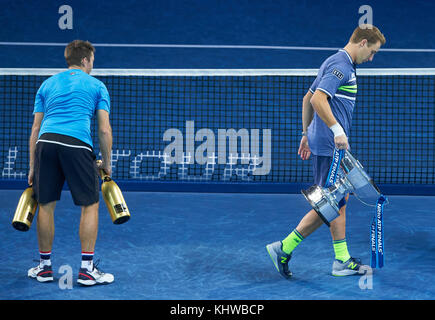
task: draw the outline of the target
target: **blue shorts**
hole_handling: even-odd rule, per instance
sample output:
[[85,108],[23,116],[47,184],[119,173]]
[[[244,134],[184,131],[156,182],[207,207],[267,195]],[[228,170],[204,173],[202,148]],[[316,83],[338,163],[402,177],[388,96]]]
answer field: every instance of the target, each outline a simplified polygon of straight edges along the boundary
[[[321,187],[325,187],[326,181],[328,177],[329,172],[332,161],[332,156],[321,156],[311,155],[312,157],[312,164],[314,183],[315,184]],[[343,207],[347,203],[346,198],[343,198],[339,203],[339,208]]]

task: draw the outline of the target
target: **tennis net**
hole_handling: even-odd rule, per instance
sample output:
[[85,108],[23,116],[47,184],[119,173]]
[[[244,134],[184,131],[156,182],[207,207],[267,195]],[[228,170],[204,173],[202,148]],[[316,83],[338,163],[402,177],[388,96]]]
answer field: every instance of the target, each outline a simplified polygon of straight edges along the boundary
[[[119,181],[149,182],[236,183],[259,183],[261,190],[277,184],[310,183],[312,179],[310,161],[302,161],[297,154],[301,130],[302,98],[315,78],[317,70],[274,69],[270,70],[206,69],[146,70],[94,69],[92,75],[104,82],[111,97],[111,121],[114,139],[112,156],[113,164],[113,177]],[[434,184],[435,88],[435,69],[358,69],[357,73],[358,91],[351,133],[349,139],[353,154],[378,184],[419,185]],[[65,69],[0,69],[0,167],[2,180],[25,180],[28,170],[28,141],[33,118],[32,114],[35,95],[41,83],[51,75]],[[99,154],[98,142],[94,133],[94,151]],[[92,128],[95,134],[95,121]]]

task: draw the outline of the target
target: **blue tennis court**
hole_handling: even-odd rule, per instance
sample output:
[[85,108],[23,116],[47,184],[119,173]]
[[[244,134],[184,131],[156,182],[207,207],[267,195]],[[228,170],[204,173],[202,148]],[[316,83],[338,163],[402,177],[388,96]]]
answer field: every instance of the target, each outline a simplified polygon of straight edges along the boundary
[[[435,199],[427,196],[389,196],[390,202],[385,209],[385,268],[374,269],[371,284],[358,275],[349,277],[335,277],[331,275],[333,252],[331,238],[328,228],[323,226],[296,249],[290,265],[293,275],[291,280],[284,280],[275,269],[265,249],[266,244],[284,237],[310,207],[302,195],[288,194],[161,193],[149,192],[126,192],[125,197],[132,215],[131,220],[122,225],[113,225],[103,202],[100,211],[100,225],[95,258],[101,258],[101,270],[113,273],[116,281],[111,285],[84,288],[75,283],[80,262],[80,245],[78,237],[79,210],[75,208],[68,191],[63,192],[55,214],[56,231],[52,256],[55,279],[54,283],[42,284],[27,278],[27,269],[37,263],[32,260],[39,259],[35,225],[26,233],[17,231],[9,225],[20,191],[3,190],[1,194],[0,235],[3,250],[8,253],[1,272],[0,299],[32,299],[55,300],[59,299],[182,300],[275,300],[308,299],[349,300],[431,299],[435,296],[434,261],[435,226],[431,217]],[[372,215],[371,209],[352,197],[349,205],[347,231],[350,253],[369,265],[370,258],[369,228]],[[64,273],[57,272],[62,265],[71,265],[74,280],[72,289],[60,289],[59,282]]]

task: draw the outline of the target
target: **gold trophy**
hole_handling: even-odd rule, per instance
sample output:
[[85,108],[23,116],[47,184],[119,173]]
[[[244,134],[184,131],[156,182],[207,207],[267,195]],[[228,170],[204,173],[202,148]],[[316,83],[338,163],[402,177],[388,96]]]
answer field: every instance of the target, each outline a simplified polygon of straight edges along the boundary
[[[117,184],[113,181],[109,175],[107,175],[103,169],[99,169],[100,175],[103,181],[101,188],[102,192],[102,195],[114,224],[121,224],[127,222],[130,218],[130,214],[128,208],[121,191]],[[103,162],[100,160],[96,160],[97,165],[99,165]]]
[[38,203],[33,197],[33,190],[32,186],[25,189],[20,198],[13,218],[12,225],[14,228],[20,231],[28,231],[31,225],[37,209]]

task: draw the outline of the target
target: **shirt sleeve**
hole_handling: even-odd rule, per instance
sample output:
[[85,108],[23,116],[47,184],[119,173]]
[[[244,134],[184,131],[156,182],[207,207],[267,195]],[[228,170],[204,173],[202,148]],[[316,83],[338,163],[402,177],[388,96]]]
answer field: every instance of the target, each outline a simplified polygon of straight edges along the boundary
[[44,112],[45,110],[45,101],[43,93],[43,88],[44,84],[42,84],[40,88],[39,88],[35,97],[35,100],[33,114],[40,112]]
[[313,82],[309,89],[310,92],[313,93],[315,92],[321,79],[321,75],[319,73]]
[[106,87],[102,82],[101,85],[99,89],[98,98],[97,105],[96,103],[96,107],[97,111],[99,109],[106,110],[110,115],[110,97],[108,91]]
[[337,90],[340,86],[344,84],[345,80],[345,68],[338,64],[332,64],[326,68],[324,73],[319,82],[316,90],[320,90],[324,92],[331,98],[334,96]]

